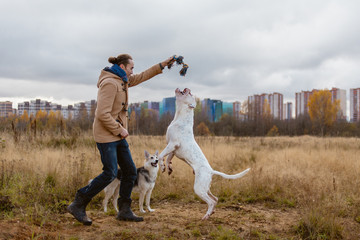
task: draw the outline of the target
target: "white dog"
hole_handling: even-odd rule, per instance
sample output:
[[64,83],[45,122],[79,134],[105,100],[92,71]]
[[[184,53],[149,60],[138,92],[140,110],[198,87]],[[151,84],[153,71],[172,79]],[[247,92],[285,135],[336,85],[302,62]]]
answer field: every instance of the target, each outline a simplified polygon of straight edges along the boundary
[[[137,169],[137,178],[134,187],[132,191],[139,192],[139,206],[140,212],[144,213],[146,212],[143,208],[144,199],[146,194],[146,205],[149,212],[156,211],[150,207],[150,200],[152,191],[155,185],[156,180],[159,167],[158,162],[158,150],[154,155],[150,156],[150,154],[145,150],[145,157],[144,166]],[[118,213],[117,200],[119,195],[120,185],[121,172],[119,168],[118,177],[112,182],[104,189],[105,193],[105,197],[103,203],[104,212],[107,212],[107,204],[110,198],[113,197],[113,201],[112,202],[115,209]]]
[[208,204],[208,209],[202,220],[208,219],[213,212],[218,200],[210,191],[210,187],[213,173],[228,179],[234,179],[242,177],[251,170],[249,168],[240,173],[234,175],[230,175],[217,171],[213,170],[200,148],[196,142],[193,134],[194,112],[193,110],[196,105],[196,101],[190,90],[186,88],[181,92],[178,88],[175,90],[176,100],[176,112],[173,120],[168,127],[166,135],[167,145],[164,150],[160,153],[159,158],[161,168],[163,172],[165,171],[164,158],[168,155],[166,162],[169,174],[172,172],[171,159],[175,156],[184,161],[192,167],[195,175],[194,190],[197,195]]

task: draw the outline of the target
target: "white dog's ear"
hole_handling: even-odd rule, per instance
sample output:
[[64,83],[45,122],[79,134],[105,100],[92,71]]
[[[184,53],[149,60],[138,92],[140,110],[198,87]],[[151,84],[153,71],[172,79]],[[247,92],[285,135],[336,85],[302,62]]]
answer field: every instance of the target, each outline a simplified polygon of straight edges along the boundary
[[155,155],[158,156],[159,154],[158,150],[156,150]]
[[144,152],[145,158],[149,158],[150,154],[145,150]]

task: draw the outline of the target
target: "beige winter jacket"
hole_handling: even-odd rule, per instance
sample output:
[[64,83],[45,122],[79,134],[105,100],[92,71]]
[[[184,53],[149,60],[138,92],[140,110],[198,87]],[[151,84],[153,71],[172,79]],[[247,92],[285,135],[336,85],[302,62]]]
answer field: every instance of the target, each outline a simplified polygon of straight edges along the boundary
[[117,141],[121,139],[119,135],[122,128],[127,129],[128,121],[128,88],[135,86],[153,77],[158,74],[162,73],[159,63],[139,74],[131,75],[128,79],[127,83],[115,74],[102,70],[97,85],[98,89],[97,104],[93,126],[93,130],[94,140],[99,143],[105,143]]

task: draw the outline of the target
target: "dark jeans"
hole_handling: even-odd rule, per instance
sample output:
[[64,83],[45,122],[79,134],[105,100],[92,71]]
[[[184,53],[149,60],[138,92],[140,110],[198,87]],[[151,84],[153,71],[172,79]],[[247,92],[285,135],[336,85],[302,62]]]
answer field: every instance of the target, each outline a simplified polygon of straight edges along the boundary
[[92,198],[100,192],[117,177],[118,169],[118,165],[120,166],[121,176],[120,194],[121,199],[127,200],[131,200],[131,194],[137,175],[137,170],[130,153],[129,146],[126,140],[122,138],[122,140],[114,142],[106,143],[97,143],[98,148],[101,156],[101,160],[103,165],[103,172],[95,178],[93,180],[90,184],[78,190],[80,194],[87,198]]

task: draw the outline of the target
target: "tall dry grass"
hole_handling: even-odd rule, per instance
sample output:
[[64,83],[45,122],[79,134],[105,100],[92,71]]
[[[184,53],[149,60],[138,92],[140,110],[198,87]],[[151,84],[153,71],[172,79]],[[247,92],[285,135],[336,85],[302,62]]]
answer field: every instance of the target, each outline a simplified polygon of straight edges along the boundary
[[[222,137],[197,137],[198,143],[214,169],[230,174],[237,173],[251,166],[251,172],[242,179],[234,180],[227,180],[217,176],[213,176],[212,191],[219,199],[219,204],[241,203],[246,204],[261,203],[270,208],[298,208],[302,215],[294,229],[295,233],[306,239],[337,239],[352,234],[347,232],[348,225],[355,226],[360,223],[360,163],[359,159],[360,149],[360,140],[356,138],[321,138],[305,136],[301,137],[272,137],[264,138]],[[9,217],[15,214],[23,214],[24,219],[41,222],[47,214],[64,211],[65,207],[72,199],[77,189],[85,185],[89,179],[100,173],[102,167],[98,151],[90,133],[86,133],[74,139],[55,139],[47,136],[29,141],[24,140],[15,144],[10,135],[3,134],[0,149],[0,196],[6,196],[15,208],[9,207],[2,216]],[[176,157],[173,161],[174,172],[169,176],[163,173],[159,175],[152,197],[154,203],[165,200],[172,200],[190,202],[200,200],[193,193],[193,174],[192,169]],[[165,137],[145,136],[130,136],[128,140],[136,166],[142,166],[144,159],[144,149],[153,154],[157,150],[161,151],[165,146]],[[100,208],[101,194],[92,203],[91,208]]]

